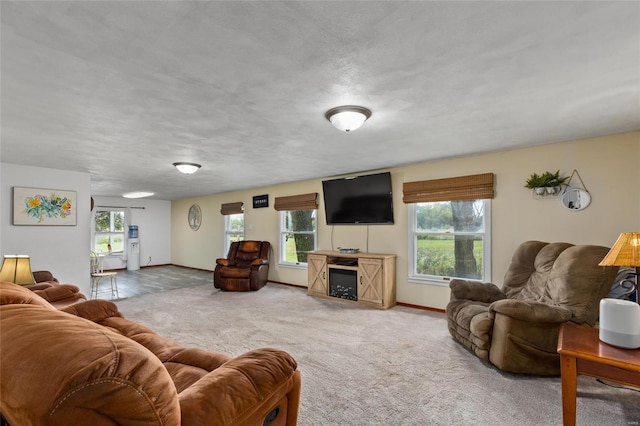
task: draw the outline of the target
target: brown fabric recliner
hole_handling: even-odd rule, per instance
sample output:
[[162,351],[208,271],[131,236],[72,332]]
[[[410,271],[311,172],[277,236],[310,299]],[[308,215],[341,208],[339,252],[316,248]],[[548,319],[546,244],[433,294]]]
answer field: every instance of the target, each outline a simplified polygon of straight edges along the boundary
[[598,317],[599,301],[608,294],[615,278],[618,268],[597,266],[610,249],[600,246],[528,241],[519,246],[513,256],[511,264],[505,275],[502,289],[493,284],[456,279],[450,282],[451,299],[446,308],[449,332],[453,337],[483,360],[488,361],[503,371],[541,375],[560,375],[560,363],[557,351],[557,342],[560,325],[566,322],[594,326]]
[[256,349],[234,358],[225,355],[196,348],[188,348],[158,335],[146,327],[124,318],[114,303],[104,300],[91,300],[58,310],[29,290],[11,283],[0,282],[0,378],[0,413],[11,426],[42,425],[184,425],[265,425],[276,426],[295,425],[297,421],[301,383],[295,360],[285,352],[271,348]]
[[270,243],[266,241],[240,241],[231,243],[227,258],[220,258],[216,260],[216,266],[214,270],[214,287],[227,291],[255,291],[267,284],[269,265]]
[[27,288],[43,298],[58,309],[73,304],[82,302],[87,300],[86,296],[80,292],[79,287],[71,284],[60,284],[58,279],[54,277],[50,271],[43,270],[41,271],[34,271],[32,274],[36,284],[23,285]]

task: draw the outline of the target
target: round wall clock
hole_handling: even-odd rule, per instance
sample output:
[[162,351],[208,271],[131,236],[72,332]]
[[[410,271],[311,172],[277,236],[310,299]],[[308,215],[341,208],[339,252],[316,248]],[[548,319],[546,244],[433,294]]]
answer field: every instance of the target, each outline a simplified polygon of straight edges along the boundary
[[190,207],[188,214],[188,222],[191,229],[195,231],[198,230],[201,224],[201,210],[199,206],[200,205],[194,204]]

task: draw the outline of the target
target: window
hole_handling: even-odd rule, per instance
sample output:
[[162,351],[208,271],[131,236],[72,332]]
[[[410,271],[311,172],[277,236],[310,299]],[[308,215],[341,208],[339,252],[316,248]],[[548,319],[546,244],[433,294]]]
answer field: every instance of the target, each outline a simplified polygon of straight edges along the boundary
[[244,213],[237,213],[235,214],[229,214],[224,216],[225,224],[225,239],[224,254],[228,253],[230,246],[232,242],[244,240]]
[[94,251],[100,253],[109,253],[113,252],[120,253],[124,252],[125,238],[125,212],[121,210],[97,210],[95,216],[95,222]]
[[297,265],[306,266],[307,262],[307,252],[312,251],[316,249],[317,233],[317,193],[309,193],[275,198],[274,209],[279,211],[280,225],[279,263],[287,265]]
[[286,265],[307,265],[307,252],[315,250],[318,237],[317,233],[318,227],[317,219],[318,207],[318,192],[312,192],[308,194],[292,195],[285,197],[276,197],[273,208],[280,212],[280,250],[279,263]]
[[224,219],[224,254],[226,255],[229,251],[232,242],[244,240],[244,202],[232,202],[230,203],[225,203],[221,204],[220,213],[225,216]]
[[449,201],[416,203],[409,205],[410,223],[413,228],[410,239],[412,246],[410,251],[413,255],[411,261],[410,279],[421,281],[434,281],[447,285],[451,278],[461,278],[485,281],[490,281],[490,200],[462,200],[458,201]]
[[287,264],[306,265],[307,261],[307,252],[312,251],[316,249],[317,234],[317,209],[312,210],[288,210],[280,211],[280,263]]
[[490,199],[494,198],[494,173],[484,173],[475,175],[403,183],[403,202],[409,205],[409,280],[419,282],[430,281],[446,286],[452,278],[474,279],[486,282],[490,281]]

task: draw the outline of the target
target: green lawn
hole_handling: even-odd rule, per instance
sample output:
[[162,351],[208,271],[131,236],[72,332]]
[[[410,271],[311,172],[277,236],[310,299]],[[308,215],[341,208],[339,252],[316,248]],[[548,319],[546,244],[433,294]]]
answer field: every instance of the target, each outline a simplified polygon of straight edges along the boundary
[[[454,236],[447,235],[437,239],[429,239],[425,237],[419,238],[417,242],[417,261],[416,270],[418,274],[441,276],[457,276],[455,269]],[[467,276],[463,276],[459,278],[471,278],[478,279],[483,276],[483,240],[476,240],[474,243],[474,256],[476,264],[476,270]]]

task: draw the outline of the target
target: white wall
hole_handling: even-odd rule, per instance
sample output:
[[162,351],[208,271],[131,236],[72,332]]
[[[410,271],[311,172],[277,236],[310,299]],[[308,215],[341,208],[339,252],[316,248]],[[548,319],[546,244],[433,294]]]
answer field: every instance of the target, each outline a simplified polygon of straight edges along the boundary
[[[50,270],[62,283],[72,283],[80,287],[83,293],[89,295],[89,253],[88,246],[90,231],[89,227],[90,217],[90,177],[89,173],[63,171],[59,170],[2,163],[0,173],[0,247],[3,254],[25,254],[30,255],[32,270]],[[14,186],[76,191],[77,195],[77,226],[12,226],[12,190]]]
[[[130,216],[127,221],[129,225],[135,225],[139,226],[140,258],[139,263],[141,267],[167,264],[171,263],[171,201],[144,199],[128,199],[120,197],[106,197],[94,196],[95,208],[100,206],[125,208]],[[118,254],[104,258],[104,269],[122,269],[127,267],[127,262]],[[91,244],[86,250],[90,250]]]
[[[621,232],[640,231],[640,167],[640,132],[630,133],[500,152],[423,163],[390,169],[392,176],[395,225],[369,225],[367,238],[367,227],[361,225],[329,227],[325,223],[321,179],[232,192],[172,202],[172,263],[204,269],[214,269],[216,257],[223,257],[223,217],[219,211],[222,203],[243,201],[245,205],[245,239],[269,240],[275,248],[268,278],[272,280],[307,286],[307,269],[277,266],[278,245],[278,213],[272,208],[275,197],[314,192],[319,194],[318,248],[356,247],[370,252],[397,254],[397,298],[399,302],[443,309],[449,300],[449,287],[408,282],[408,206],[402,202],[402,183],[411,181],[434,179],[492,172],[496,175],[496,194],[492,202],[492,281],[500,285],[517,244],[530,239],[611,246]],[[577,169],[592,197],[592,204],[583,211],[570,211],[563,208],[558,199],[535,199],[523,185],[531,173],[560,170],[568,176]],[[187,212],[192,203],[198,203],[202,210],[202,225],[198,231],[192,231],[187,224]],[[251,205],[253,195],[269,194],[269,208],[253,209]]]

